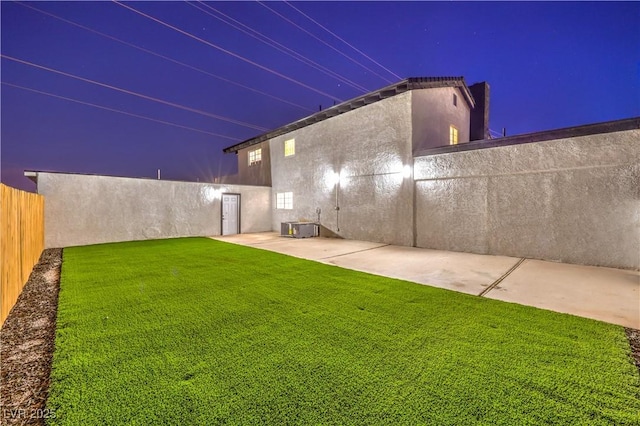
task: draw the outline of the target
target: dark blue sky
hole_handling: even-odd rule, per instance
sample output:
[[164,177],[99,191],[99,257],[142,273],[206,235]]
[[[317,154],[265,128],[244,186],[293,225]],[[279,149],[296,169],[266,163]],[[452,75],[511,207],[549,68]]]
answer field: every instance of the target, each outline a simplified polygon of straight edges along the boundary
[[[214,77],[123,44],[13,2],[1,2],[1,104],[2,183],[34,191],[34,185],[22,176],[24,168],[153,178],[160,167],[164,179],[211,181],[216,175],[236,172],[236,156],[220,152],[226,146],[295,120],[334,103],[334,99],[346,100],[399,79],[333,37],[286,3],[269,2],[264,4],[368,68],[354,63],[257,2],[210,2],[211,10],[199,3],[171,2],[123,3],[156,19],[246,59],[242,60],[112,2],[69,2],[25,3],[30,6],[218,76]],[[400,77],[420,76],[464,76],[468,84],[486,80],[491,86],[490,128],[498,132],[505,126],[509,135],[640,116],[640,2],[611,3],[363,2],[294,2],[295,7]],[[342,80],[331,77],[282,53],[204,13],[192,5],[218,16],[217,10],[336,73]],[[19,63],[7,56],[182,106],[178,108]],[[19,89],[15,85],[207,132],[189,130]],[[214,114],[249,126],[212,118]],[[263,95],[239,85],[269,94]],[[234,80],[236,86],[220,79]]]

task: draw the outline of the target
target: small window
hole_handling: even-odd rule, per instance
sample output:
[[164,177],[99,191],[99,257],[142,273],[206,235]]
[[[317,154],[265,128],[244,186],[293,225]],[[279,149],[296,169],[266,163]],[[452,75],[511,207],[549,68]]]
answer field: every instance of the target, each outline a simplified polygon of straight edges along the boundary
[[454,92],[453,97],[453,105],[456,106],[457,106],[457,96]]
[[295,153],[295,139],[289,139],[284,142],[284,155],[285,157],[289,156],[293,156]]
[[261,148],[251,151],[249,151],[248,156],[248,160],[249,166],[252,166],[261,162]]
[[277,193],[276,196],[276,209],[289,209],[289,210],[293,208],[293,193],[291,192],[284,192],[282,193]]
[[450,128],[450,145],[457,145],[458,143],[458,130],[455,126],[451,125]]

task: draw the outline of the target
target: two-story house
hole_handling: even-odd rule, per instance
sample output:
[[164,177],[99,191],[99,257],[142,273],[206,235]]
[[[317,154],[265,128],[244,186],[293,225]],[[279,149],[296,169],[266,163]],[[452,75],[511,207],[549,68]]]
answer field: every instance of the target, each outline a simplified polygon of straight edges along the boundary
[[304,220],[319,221],[324,228],[342,237],[403,245],[413,245],[414,186],[412,179],[413,158],[425,149],[486,139],[488,131],[488,111],[489,89],[485,82],[467,86],[463,77],[410,78],[339,104],[299,120],[224,149],[224,153],[236,153],[238,160],[239,184],[272,186],[272,230],[280,230],[280,222]]

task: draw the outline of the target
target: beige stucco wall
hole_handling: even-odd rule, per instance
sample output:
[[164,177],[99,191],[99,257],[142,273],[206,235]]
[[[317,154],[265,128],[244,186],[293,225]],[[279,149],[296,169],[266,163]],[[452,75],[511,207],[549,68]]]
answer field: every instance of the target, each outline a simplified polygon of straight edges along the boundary
[[37,192],[45,196],[45,247],[50,248],[122,241],[191,236],[221,235],[221,204],[220,193],[241,193],[241,233],[267,231],[271,229],[270,212],[271,200],[270,188],[239,185],[225,185],[88,175],[37,172]]
[[[247,148],[237,151],[238,169],[238,181],[245,185],[271,186],[271,160],[270,155],[269,142],[266,141]],[[261,149],[262,160],[260,163],[249,166],[248,155],[250,151],[253,151],[257,149]]]
[[416,199],[416,245],[420,247],[543,259],[572,263],[640,269],[640,130],[624,131],[548,141],[420,157],[415,159]]
[[[396,226],[408,220],[411,224],[413,210],[412,206],[413,188],[410,177],[406,178],[402,176],[403,166],[412,164],[411,139],[411,91],[354,110],[275,138],[270,141],[272,173],[272,228],[279,231],[281,222],[304,219],[317,220],[316,209],[322,209],[321,221],[323,225],[344,238],[383,242],[393,244],[410,245],[412,241],[411,227]],[[280,210],[275,208],[276,192],[293,192],[293,210]],[[295,137],[296,151],[294,156],[284,158],[284,141]],[[331,182],[335,172],[341,173],[342,181],[338,188]],[[337,191],[339,211],[335,211]]]
[[[412,90],[412,96],[413,148],[414,154],[425,149],[449,145],[450,135],[450,126],[454,125],[458,130],[458,139],[459,143],[469,142],[470,108],[459,88],[452,87]],[[453,104],[453,94],[457,95],[457,105]]]

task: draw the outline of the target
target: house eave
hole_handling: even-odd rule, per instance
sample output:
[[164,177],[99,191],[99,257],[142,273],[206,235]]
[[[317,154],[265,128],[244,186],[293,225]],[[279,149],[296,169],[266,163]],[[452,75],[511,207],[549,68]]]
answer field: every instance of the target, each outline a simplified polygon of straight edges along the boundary
[[470,108],[474,108],[475,102],[463,77],[412,77],[346,101],[270,131],[223,149],[223,153],[237,153],[238,151],[304,127],[379,101],[413,90],[446,87],[458,87]]

